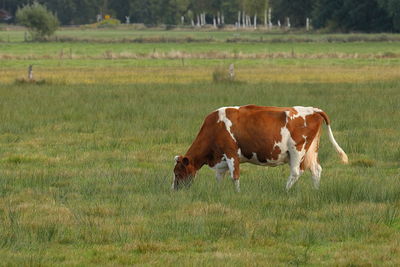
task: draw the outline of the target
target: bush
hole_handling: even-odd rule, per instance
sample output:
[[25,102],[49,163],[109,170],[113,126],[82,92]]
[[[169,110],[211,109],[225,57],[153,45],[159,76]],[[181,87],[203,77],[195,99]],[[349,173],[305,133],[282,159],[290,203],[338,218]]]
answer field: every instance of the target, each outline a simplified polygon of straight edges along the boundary
[[49,36],[53,35],[59,26],[59,22],[56,16],[51,13],[46,7],[42,5],[35,1],[32,5],[26,5],[18,9],[16,13],[16,18],[19,23],[24,26],[28,28],[33,40],[42,40]]
[[217,67],[213,72],[212,74],[213,82],[218,83],[230,82],[234,82],[234,76],[231,76],[228,71],[228,70],[222,67]]
[[97,23],[97,27],[100,28],[112,28],[120,25],[122,23],[117,19],[107,18],[109,19],[105,19],[100,22]]

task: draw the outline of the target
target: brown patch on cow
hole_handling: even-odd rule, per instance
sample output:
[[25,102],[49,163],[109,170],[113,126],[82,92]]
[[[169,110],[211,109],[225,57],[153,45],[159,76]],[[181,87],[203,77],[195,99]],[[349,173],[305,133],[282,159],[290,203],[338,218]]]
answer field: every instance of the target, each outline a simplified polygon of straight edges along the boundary
[[271,159],[274,160],[278,160],[279,156],[281,153],[281,149],[277,146],[275,146],[271,153],[271,156],[270,161]]
[[323,120],[321,116],[316,113],[305,116],[305,121],[302,117],[298,117],[288,121],[287,126],[292,138],[295,142],[296,149],[300,152],[303,148],[306,150],[308,149],[322,124]]
[[281,152],[279,148],[275,147],[275,143],[279,143],[282,139],[281,132],[280,134],[281,128],[285,126],[286,118],[285,111],[288,109],[271,107],[260,107],[252,105],[240,107],[239,111],[235,109],[227,109],[226,113],[228,117],[232,122],[231,130],[237,142],[243,156],[250,160],[253,156],[253,153],[256,153],[258,160],[264,163],[268,160],[277,160]]
[[304,133],[307,131],[305,124],[305,120],[301,117],[297,117],[293,119],[288,118],[288,120],[287,127],[290,133],[292,138],[294,141],[296,145],[295,145],[297,150],[300,151],[304,148],[304,144],[306,141],[304,137],[304,136],[308,136]]

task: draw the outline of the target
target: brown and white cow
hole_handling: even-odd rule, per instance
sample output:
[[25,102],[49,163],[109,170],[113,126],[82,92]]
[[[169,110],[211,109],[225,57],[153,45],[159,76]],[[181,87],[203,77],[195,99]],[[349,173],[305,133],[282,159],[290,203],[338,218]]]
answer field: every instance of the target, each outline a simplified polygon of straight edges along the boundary
[[324,120],[327,126],[329,139],[339,154],[343,163],[348,163],[348,157],[335,140],[330,125],[330,120],[326,113],[319,108],[297,106],[293,107],[270,107],[247,105],[248,106],[224,107],[220,108],[207,116],[195,140],[185,155],[175,157],[174,177],[173,188],[177,189],[182,185],[191,183],[197,171],[205,164],[216,170],[216,181],[220,181],[228,170],[236,186],[236,190],[240,192],[239,178],[240,172],[239,164],[247,162],[259,165],[274,166],[289,163],[290,167],[290,174],[285,188],[289,190],[305,170],[310,169],[314,186],[318,189],[322,170],[317,158],[322,124]]

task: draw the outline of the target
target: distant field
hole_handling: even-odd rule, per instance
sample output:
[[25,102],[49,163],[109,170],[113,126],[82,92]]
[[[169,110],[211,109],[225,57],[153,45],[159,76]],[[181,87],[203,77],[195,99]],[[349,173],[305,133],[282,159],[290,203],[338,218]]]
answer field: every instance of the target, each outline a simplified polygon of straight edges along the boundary
[[[215,30],[211,28],[205,29],[178,29],[167,30],[153,29],[138,29],[134,26],[128,27],[124,25],[116,29],[106,29],[76,28],[62,28],[56,32],[56,37],[61,39],[64,38],[76,38],[76,40],[91,40],[95,41],[114,40],[131,40],[140,39],[157,40],[164,39],[179,40],[189,38],[195,40],[206,40],[210,42],[225,42],[229,40],[241,40],[275,42],[277,41],[294,42],[298,41],[303,42],[344,42],[365,41],[371,40],[374,41],[400,41],[400,34],[382,33],[384,34],[318,34],[292,31],[292,32],[279,31],[275,30],[271,31],[265,30],[262,26],[257,30],[249,29],[245,30],[241,29],[229,28],[226,30]],[[0,40],[7,42],[22,42],[26,31],[22,28],[17,28],[0,23]]]
[[[400,124],[400,81],[399,48],[396,42],[304,43],[228,43],[221,41],[209,43],[127,43],[75,42],[25,43],[18,41],[0,43],[0,258],[3,265],[157,265],[193,265],[197,266],[234,265],[338,265],[350,266],[387,264],[393,266],[400,265]],[[336,139],[349,156],[350,165],[342,165],[323,131],[320,159],[323,168],[320,191],[312,190],[310,174],[306,173],[288,194],[284,189],[289,172],[288,166],[268,168],[242,164],[241,193],[236,195],[228,178],[218,187],[211,169],[203,168],[190,189],[171,193],[173,157],[186,151],[197,133],[205,116],[220,106],[250,104],[285,106],[303,105],[320,107],[329,114]],[[227,69],[230,63],[235,63],[236,83],[214,83],[211,78],[216,68]],[[107,38],[122,31],[61,31],[68,35]],[[45,84],[24,84],[16,81],[25,76],[28,64],[33,64],[35,78]],[[191,32],[197,39],[209,34],[231,36],[232,32]],[[161,36],[172,32],[158,31],[140,31],[131,34]],[[0,32],[0,39],[7,39],[6,35],[20,36],[20,31]],[[208,58],[188,57],[182,59],[182,55],[203,54]],[[234,54],[238,57],[219,58],[220,53]],[[311,35],[317,39],[325,36]]]
[[142,43],[118,43],[114,44],[106,43],[86,43],[82,42],[68,43],[61,42],[57,43],[0,43],[1,51],[1,55],[27,55],[38,56],[45,55],[54,56],[59,56],[62,50],[66,57],[70,53],[76,56],[95,56],[102,55],[108,51],[116,53],[129,53],[146,54],[158,52],[165,52],[180,51],[190,53],[223,52],[240,54],[263,53],[278,53],[313,54],[331,53],[332,54],[336,53],[366,55],[374,55],[399,56],[400,52],[400,47],[399,43],[379,42],[341,43]]

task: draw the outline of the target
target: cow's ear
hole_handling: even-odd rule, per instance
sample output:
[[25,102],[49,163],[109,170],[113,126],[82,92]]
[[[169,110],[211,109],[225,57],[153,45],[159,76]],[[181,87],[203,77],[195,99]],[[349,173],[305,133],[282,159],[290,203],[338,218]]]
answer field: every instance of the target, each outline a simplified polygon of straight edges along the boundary
[[174,158],[175,162],[178,162],[180,156],[176,155]]
[[184,157],[182,160],[182,163],[186,166],[190,165],[189,164],[189,158],[188,157]]

